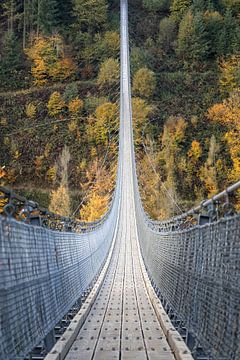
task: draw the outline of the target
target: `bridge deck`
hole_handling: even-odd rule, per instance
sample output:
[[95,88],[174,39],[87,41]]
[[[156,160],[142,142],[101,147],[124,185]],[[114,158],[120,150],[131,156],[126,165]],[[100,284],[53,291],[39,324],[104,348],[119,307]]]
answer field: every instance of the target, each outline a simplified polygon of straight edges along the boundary
[[[65,360],[112,360],[116,359],[159,360],[173,360],[175,359],[167,342],[149,298],[142,274],[137,243],[136,227],[131,206],[123,206],[127,203],[126,199],[123,199],[116,243],[111,262],[108,271],[101,289],[89,314],[70,350]],[[129,199],[127,190],[124,197]],[[132,206],[134,202],[129,202]]]

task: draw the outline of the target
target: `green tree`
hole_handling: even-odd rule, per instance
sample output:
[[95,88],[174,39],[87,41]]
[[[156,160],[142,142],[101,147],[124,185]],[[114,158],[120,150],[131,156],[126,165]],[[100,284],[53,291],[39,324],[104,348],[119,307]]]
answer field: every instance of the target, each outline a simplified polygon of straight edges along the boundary
[[218,43],[219,55],[228,55],[239,52],[240,50],[240,27],[239,22],[233,15],[231,10],[227,10],[227,11],[224,16],[224,20],[222,29],[219,35]]
[[165,11],[169,9],[171,2],[171,0],[143,0],[143,7],[147,9],[149,11],[154,12],[161,11]]
[[171,13],[171,17],[177,22],[180,22],[188,10],[192,2],[192,0],[173,0],[173,2],[170,8]]
[[144,125],[145,125],[150,118],[154,111],[154,108],[147,103],[146,100],[139,98],[133,98],[132,101],[132,115],[133,119],[134,133],[135,143],[138,147],[142,142],[142,133]]
[[109,58],[116,58],[119,56],[120,46],[120,36],[118,32],[114,31],[108,31],[104,34],[104,38],[101,45],[102,47],[104,57]]
[[118,60],[111,58],[105,61],[101,64],[98,76],[97,82],[101,89],[109,89],[114,85],[115,85],[119,82],[120,74],[120,68]]
[[158,42],[160,46],[166,53],[173,49],[174,42],[177,36],[177,28],[175,20],[171,17],[166,17],[161,20],[159,27],[159,31]]
[[131,47],[131,52],[130,56],[131,60],[131,71],[133,74],[138,70],[141,68],[147,67],[147,63],[148,65],[150,62],[150,57],[148,52],[146,49],[138,47],[133,47],[132,49]]
[[238,15],[240,12],[240,4],[239,0],[220,0],[221,5],[225,7],[227,9],[231,11],[234,15]]
[[75,17],[75,24],[79,29],[81,31],[87,32],[92,35],[97,32],[105,28],[107,21],[107,14],[108,6],[106,0],[74,0],[74,9],[73,13]]
[[39,3],[38,16],[39,28],[43,34],[47,35],[51,35],[54,31],[58,30],[60,22],[60,12],[58,0],[40,0]]
[[208,35],[209,43],[209,56],[215,57],[216,56],[222,55],[222,50],[219,44],[219,34],[221,34],[223,27],[224,19],[222,15],[219,12],[215,11],[206,11],[204,15],[205,20],[206,24],[206,30]]
[[2,52],[2,56],[0,59],[0,76],[2,84],[9,87],[9,85],[13,86],[17,85],[19,77],[19,72],[21,68],[21,51],[18,40],[14,33],[10,31],[5,34],[3,41]]
[[133,81],[133,93],[138,96],[140,96],[146,98],[151,98],[154,94],[156,87],[156,77],[153,71],[150,70],[146,68],[142,68],[137,71],[134,76]]
[[183,19],[180,24],[178,38],[178,52],[182,58],[188,61],[203,61],[208,57],[209,53],[209,41],[207,32],[206,25],[203,13],[197,13],[194,17],[191,12],[188,12]]

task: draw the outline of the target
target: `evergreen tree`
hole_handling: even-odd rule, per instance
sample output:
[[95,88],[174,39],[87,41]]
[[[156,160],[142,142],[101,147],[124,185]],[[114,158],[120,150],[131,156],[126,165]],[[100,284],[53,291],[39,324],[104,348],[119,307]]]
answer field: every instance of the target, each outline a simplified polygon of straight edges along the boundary
[[204,18],[203,13],[198,12],[195,16],[189,11],[185,16],[180,24],[179,32],[178,37],[178,52],[185,60],[190,61],[201,61],[205,59],[209,54],[209,42],[208,35]]
[[175,20],[171,17],[166,17],[162,19],[159,26],[159,33],[158,42],[161,47],[166,53],[170,51],[173,47],[173,44],[176,38],[177,32],[177,28]]
[[160,11],[168,10],[170,6],[171,1],[169,0],[143,0],[143,7],[147,9],[149,11],[155,12]]
[[223,28],[224,20],[222,16],[219,12],[215,11],[212,12],[208,11],[204,14],[205,19],[209,42],[209,56],[215,57],[216,56],[222,55],[221,50],[219,46],[219,34],[221,34]]
[[21,52],[20,48],[19,43],[14,33],[10,31],[6,33],[3,42],[2,52],[2,56],[0,62],[0,75],[2,84],[14,85],[17,81],[18,77],[18,73],[21,67]]
[[192,2],[192,0],[173,0],[173,2],[170,9],[171,11],[171,16],[175,21],[180,22],[188,10]]
[[235,53],[237,53],[240,49],[240,25],[238,21],[233,15],[231,10],[227,10],[224,17],[224,23],[218,39],[218,51],[219,55],[229,55]]
[[92,36],[96,32],[101,30],[106,27],[107,17],[107,12],[108,6],[106,0],[74,0],[74,9],[73,13],[75,18],[75,27],[81,31],[90,33]]
[[39,27],[42,32],[46,35],[50,35],[51,34],[59,28],[60,24],[60,16],[61,16],[60,12],[59,1],[57,0],[38,0],[40,1],[39,6]]
[[193,60],[205,60],[207,56],[208,58],[209,52],[209,41],[208,34],[206,26],[206,23],[203,15],[204,14],[199,12],[193,19],[193,28],[194,30],[192,36],[192,44],[191,48],[192,56]]
[[209,11],[214,11],[215,9],[214,4],[212,0],[193,0],[193,2],[191,8],[192,12],[194,13],[203,12],[208,10]]

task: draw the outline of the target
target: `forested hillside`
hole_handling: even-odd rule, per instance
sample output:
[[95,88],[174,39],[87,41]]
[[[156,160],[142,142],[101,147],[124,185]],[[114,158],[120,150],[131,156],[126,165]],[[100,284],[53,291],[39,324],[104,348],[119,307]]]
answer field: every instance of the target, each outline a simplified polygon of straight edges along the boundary
[[205,198],[214,194],[240,179],[240,2],[236,0],[138,0],[132,1],[130,2],[131,44],[131,51],[134,103],[142,104],[146,112],[141,110],[142,117],[134,115],[137,128],[136,137],[140,182],[146,209],[156,219],[179,213]]
[[[119,89],[119,0],[3,0],[0,5],[0,137],[1,144],[0,169],[1,183],[37,200],[43,205],[64,215],[76,214],[86,220],[93,220],[105,213],[114,185],[114,177],[116,169]],[[133,115],[140,187],[146,210],[155,218],[161,219],[184,210],[240,179],[240,1],[233,0],[131,0],[129,4],[132,78],[133,82]]]
[[0,95],[1,154],[0,161],[2,183],[35,200],[54,211],[64,215],[70,215],[74,212],[84,220],[93,220],[105,213],[113,188],[116,165],[118,121],[119,79],[119,4],[102,0],[91,1],[79,0],[72,1],[44,0],[7,0],[0,3],[1,37],[0,78],[1,87]]

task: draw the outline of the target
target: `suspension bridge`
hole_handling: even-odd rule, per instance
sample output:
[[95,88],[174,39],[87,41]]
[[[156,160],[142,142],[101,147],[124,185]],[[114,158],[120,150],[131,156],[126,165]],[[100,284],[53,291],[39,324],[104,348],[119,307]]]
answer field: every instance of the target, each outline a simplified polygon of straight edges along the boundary
[[[185,214],[164,222],[155,222],[148,218],[142,207],[137,180],[132,125],[128,25],[128,0],[121,0],[121,89],[118,169],[115,192],[108,212],[100,221],[86,225],[58,217],[39,208],[36,203],[27,201],[4,189],[5,194],[11,201],[5,208],[7,215],[0,218],[0,360],[44,359],[51,360],[126,360],[130,359],[145,360],[239,360],[240,354],[240,215],[232,213],[228,202],[227,216],[218,219],[215,204],[240,187],[240,182]],[[31,213],[28,224],[13,219],[14,206],[24,203],[24,209]],[[195,224],[193,215],[210,206],[211,212],[200,216]]]

